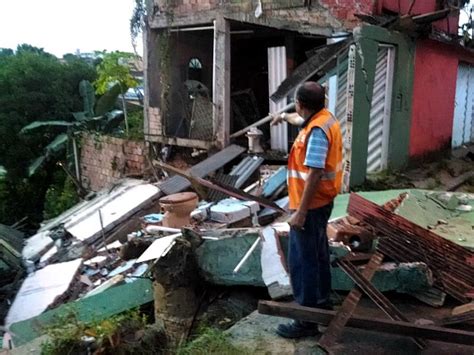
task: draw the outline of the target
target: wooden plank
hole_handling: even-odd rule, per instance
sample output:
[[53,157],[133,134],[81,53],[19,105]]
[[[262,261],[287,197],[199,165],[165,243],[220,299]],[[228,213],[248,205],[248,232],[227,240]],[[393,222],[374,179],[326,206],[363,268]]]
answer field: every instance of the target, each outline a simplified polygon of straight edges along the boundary
[[158,135],[149,133],[145,133],[145,140],[147,141],[160,143],[165,144],[199,149],[208,150],[214,145],[214,142],[194,139],[175,137],[167,137],[162,135]]
[[463,323],[474,322],[474,310],[471,310],[471,311],[461,314],[448,316],[444,318],[439,322],[437,324],[441,326],[451,325]]
[[[412,324],[407,322],[357,316],[353,316],[348,321],[347,326],[360,329],[393,334],[424,338],[439,341],[469,345],[474,344],[474,332],[439,327],[437,326]],[[328,325],[335,315],[336,311],[331,311],[301,306],[294,304],[281,303],[272,301],[259,301],[258,308],[259,313],[264,314],[318,323],[322,325]]]
[[[343,270],[370,299],[385,313],[393,320],[408,322],[409,320],[379,291],[354,267],[351,263],[343,260],[338,260],[338,264]],[[426,347],[426,343],[422,339],[413,338],[414,342],[420,349],[424,349]]]
[[[203,177],[217,170],[237,157],[245,151],[245,148],[235,145],[231,145],[193,166],[189,171],[194,176]],[[183,176],[174,175],[158,185],[161,191],[165,194],[171,194],[180,192],[190,187],[191,183]]]
[[158,166],[166,170],[174,173],[184,177],[189,180],[192,184],[201,185],[207,188],[222,192],[230,196],[246,201],[254,201],[258,203],[262,206],[273,209],[279,212],[286,214],[287,212],[272,201],[256,196],[252,195],[241,190],[235,188],[231,186],[225,185],[217,181],[212,179],[206,180],[199,177],[194,176],[190,173],[176,168],[170,165],[164,163],[156,162]]
[[[355,286],[350,292],[345,299],[341,307],[338,311],[319,341],[319,343],[323,348],[327,350],[336,343],[337,339],[342,332],[345,326],[354,312],[360,299],[362,296],[362,292]],[[372,279],[376,271],[383,261],[383,255],[377,252],[373,254],[363,272],[364,277],[368,280]]]
[[276,92],[271,95],[270,99],[275,102],[278,102],[288,95],[296,86],[307,80],[317,73],[333,67],[330,64],[335,61],[338,56],[345,52],[353,41],[352,36],[340,42],[323,46],[322,48],[318,48],[310,58],[295,69],[290,76],[283,81],[279,86]]
[[230,33],[230,23],[220,14],[214,22],[214,42],[213,65],[213,121],[214,135],[221,148],[225,147],[229,144],[230,124],[230,110],[231,106],[230,97]]

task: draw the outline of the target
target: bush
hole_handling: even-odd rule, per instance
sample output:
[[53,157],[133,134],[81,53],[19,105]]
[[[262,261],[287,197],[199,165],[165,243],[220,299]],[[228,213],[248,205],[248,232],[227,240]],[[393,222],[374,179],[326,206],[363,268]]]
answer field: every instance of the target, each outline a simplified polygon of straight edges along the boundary
[[128,118],[129,131],[129,135],[128,139],[133,140],[139,141],[143,141],[144,139],[144,120],[143,111],[141,110],[130,111]]
[[44,219],[50,219],[55,217],[59,215],[79,202],[79,197],[75,186],[71,178],[67,177],[64,180],[57,182],[49,187],[46,192],[45,197],[44,209],[43,213]]
[[[138,310],[132,310],[121,314],[116,315],[101,321],[83,322],[77,319],[77,314],[71,311],[65,315],[58,317],[47,329],[47,334],[50,339],[41,345],[41,353],[45,355],[80,354],[98,353],[99,354],[124,354],[129,353],[128,348],[134,341],[126,337],[138,331],[143,330],[146,326],[146,317],[140,314]],[[85,341],[86,338],[91,338],[92,342]]]

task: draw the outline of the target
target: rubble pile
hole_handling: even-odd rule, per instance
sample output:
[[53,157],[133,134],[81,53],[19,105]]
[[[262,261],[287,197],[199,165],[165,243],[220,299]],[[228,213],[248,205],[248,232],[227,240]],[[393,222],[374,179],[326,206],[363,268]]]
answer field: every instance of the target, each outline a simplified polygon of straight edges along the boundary
[[[77,305],[81,316],[94,311],[94,317],[102,318],[155,300],[155,322],[165,328],[171,344],[179,344],[188,337],[202,308],[202,302],[207,285],[266,287],[269,297],[275,301],[290,298],[292,294],[286,263],[286,253],[289,233],[285,167],[262,165],[264,160],[251,155],[237,161],[243,151],[234,146],[185,171],[160,164],[155,165],[175,175],[155,184],[137,180],[126,180],[111,190],[103,191],[91,200],[84,202],[44,225],[37,234],[29,238],[22,253],[28,275],[12,303],[5,323],[14,333],[12,342],[16,347],[41,335],[41,329],[32,324],[48,323],[67,304]],[[337,197],[327,232],[331,251],[333,290],[337,291],[366,293],[396,321],[409,323],[381,292],[392,291],[410,295],[431,306],[442,306],[448,295],[465,304],[471,304],[474,297],[474,221],[473,214],[474,196],[469,194],[437,193],[419,190],[397,190],[344,195]],[[333,344],[345,324],[351,324],[350,318],[340,320],[339,312],[333,312],[331,318],[326,313],[325,324],[331,326],[331,319],[338,319],[339,328],[326,336],[325,344]],[[438,323],[445,325],[473,322],[471,306]],[[304,318],[307,310],[297,311],[285,308],[279,315]],[[260,310],[265,313],[277,312],[280,302]],[[397,334],[396,326],[389,324],[381,328]],[[357,304],[352,297],[352,311],[346,312],[349,317]],[[90,309],[92,303],[101,305]],[[349,306],[342,304],[341,312]],[[474,338],[466,332],[463,336]],[[423,341],[415,342],[424,347]]]

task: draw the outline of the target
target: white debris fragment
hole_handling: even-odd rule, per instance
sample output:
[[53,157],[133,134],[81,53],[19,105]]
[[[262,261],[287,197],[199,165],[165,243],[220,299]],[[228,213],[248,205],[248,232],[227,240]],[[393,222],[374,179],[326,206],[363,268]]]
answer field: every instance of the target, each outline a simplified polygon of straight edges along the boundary
[[178,233],[172,235],[160,238],[154,241],[137,260],[136,263],[145,262],[151,260],[158,259],[164,256],[169,252],[176,242],[175,239],[182,235]]
[[67,291],[77,272],[82,263],[82,259],[77,259],[72,261],[49,265],[29,275],[25,280],[15,298],[6,318],[6,325],[8,326],[14,323],[34,317],[44,312],[56,299]]

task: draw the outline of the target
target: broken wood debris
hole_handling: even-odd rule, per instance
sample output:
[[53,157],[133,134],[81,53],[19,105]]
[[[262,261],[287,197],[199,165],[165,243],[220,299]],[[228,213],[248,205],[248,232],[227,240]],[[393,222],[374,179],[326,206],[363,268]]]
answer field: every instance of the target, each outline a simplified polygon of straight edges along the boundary
[[[222,167],[243,153],[246,149],[237,145],[231,145],[217,153],[195,165],[187,172],[196,177],[204,177]],[[191,186],[191,184],[186,178],[181,175],[177,175],[167,179],[158,185],[158,187],[163,194],[174,194],[185,190]]]
[[324,46],[315,50],[313,55],[306,61],[295,69],[291,75],[280,84],[276,92],[271,95],[270,99],[275,102],[278,102],[288,95],[295,87],[303,82],[317,73],[326,71],[337,65],[336,64],[338,55],[339,56],[346,51],[353,42],[352,35],[350,37],[342,41]]
[[440,320],[437,324],[437,325],[441,326],[445,326],[458,324],[463,323],[474,322],[474,310],[472,310],[465,313],[457,315],[454,315],[448,316]]
[[[351,263],[342,259],[338,259],[337,262],[338,266],[342,268],[347,275],[356,283],[357,287],[361,290],[382,310],[392,319],[397,321],[401,321],[408,322],[408,320],[393,304],[366,279]],[[426,347],[426,343],[420,339],[415,338],[414,341],[417,346],[421,349],[424,349]]]
[[[470,345],[474,344],[474,332],[447,328],[437,326],[413,324],[408,322],[389,320],[359,316],[353,316],[348,321],[347,326],[354,328],[362,329],[372,331],[423,338],[431,340]],[[259,313],[317,323],[324,326],[328,325],[337,312],[332,311],[301,306],[295,304],[291,304],[272,301],[259,301],[258,308]]]
[[435,277],[435,285],[463,303],[470,301],[465,293],[474,288],[474,267],[465,261],[474,255],[473,252],[441,237],[428,230],[421,227],[371,202],[356,194],[351,194],[348,209],[350,215],[363,221],[384,235],[379,241],[378,248],[382,253],[399,262],[406,262],[421,261],[426,263],[432,271]]
[[[324,349],[328,349],[334,345],[356,308],[358,303],[362,296],[362,292],[357,288],[353,288],[343,301],[343,304],[329,324],[327,329],[322,336],[319,342]],[[366,280],[370,281],[375,274],[378,267],[382,264],[383,256],[381,253],[375,252],[367,264],[362,273]]]
[[273,202],[260,197],[255,196],[247,193],[243,191],[230,186],[225,185],[219,182],[212,179],[207,180],[191,175],[191,174],[167,164],[163,163],[158,163],[159,166],[164,169],[173,172],[178,175],[183,176],[195,183],[211,189],[223,192],[232,197],[244,200],[256,201],[262,206],[274,209],[279,212],[286,213],[286,211]]

